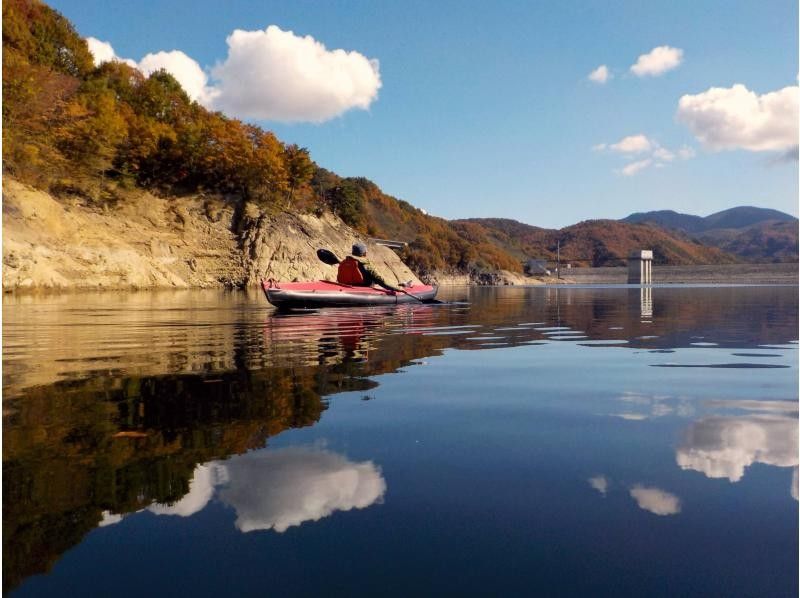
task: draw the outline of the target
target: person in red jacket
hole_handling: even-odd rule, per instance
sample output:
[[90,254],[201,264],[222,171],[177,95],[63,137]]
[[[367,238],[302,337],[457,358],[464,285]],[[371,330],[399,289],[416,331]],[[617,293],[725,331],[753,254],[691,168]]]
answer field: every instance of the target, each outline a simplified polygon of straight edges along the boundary
[[366,258],[367,250],[366,246],[362,243],[357,243],[352,246],[352,255],[347,256],[339,265],[337,276],[337,282],[354,286],[368,286],[377,285],[383,288],[394,291],[402,291],[404,286],[410,286],[410,283],[400,283],[399,288],[388,283],[377,271]]

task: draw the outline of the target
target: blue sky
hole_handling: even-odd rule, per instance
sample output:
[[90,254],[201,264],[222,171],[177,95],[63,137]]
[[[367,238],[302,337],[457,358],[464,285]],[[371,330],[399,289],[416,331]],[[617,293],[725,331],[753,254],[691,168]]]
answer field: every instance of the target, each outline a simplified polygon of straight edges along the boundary
[[[379,61],[381,88],[367,110],[355,108],[320,124],[248,119],[274,131],[282,140],[308,147],[317,163],[344,176],[367,176],[387,192],[443,218],[505,216],[539,226],[559,227],[590,218],[620,218],[634,211],[670,209],[703,215],[738,205],[759,205],[798,214],[798,162],[781,158],[786,151],[751,151],[755,142],[732,142],[717,152],[700,142],[687,124],[676,119],[680,96],[741,84],[759,96],[798,84],[797,2],[791,1],[733,2],[450,2],[298,1],[292,2],[144,1],[112,4],[93,0],[58,0],[50,3],[73,22],[81,34],[109,42],[118,56],[140,60],[145,54],[179,49],[207,70],[227,58],[226,38],[235,29],[254,31],[273,25],[322,42],[329,50],[341,48]],[[673,154],[686,146],[696,153],[691,159],[658,163],[651,155],[591,149],[639,134]],[[629,70],[639,56],[666,45],[683,51],[680,65],[658,76],[637,78]],[[589,82],[587,74],[604,63],[614,76],[604,84]],[[624,166],[649,159],[649,165],[630,177],[621,173]]]

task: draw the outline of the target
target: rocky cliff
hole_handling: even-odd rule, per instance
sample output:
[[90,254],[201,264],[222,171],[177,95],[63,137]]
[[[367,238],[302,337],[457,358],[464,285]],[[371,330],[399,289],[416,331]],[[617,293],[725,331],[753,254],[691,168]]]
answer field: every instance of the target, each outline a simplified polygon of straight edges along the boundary
[[[135,191],[116,205],[95,205],[79,199],[58,199],[6,176],[3,183],[3,291],[59,289],[119,289],[178,288],[256,285],[261,279],[292,280],[335,279],[335,267],[325,265],[316,258],[315,249],[325,247],[344,257],[355,240],[363,240],[339,219],[328,214],[318,217],[308,215],[268,214],[253,204],[246,204],[238,211],[221,198],[196,195],[174,198],[161,198],[143,191]],[[368,243],[370,259],[389,281],[418,280],[391,249]]]

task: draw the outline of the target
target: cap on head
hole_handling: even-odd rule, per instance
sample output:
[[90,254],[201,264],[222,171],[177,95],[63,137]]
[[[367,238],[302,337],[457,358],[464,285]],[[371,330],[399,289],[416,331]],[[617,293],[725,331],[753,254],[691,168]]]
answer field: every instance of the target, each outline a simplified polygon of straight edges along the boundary
[[366,245],[362,243],[357,243],[352,246],[352,255],[359,257],[362,257],[366,255],[367,251]]

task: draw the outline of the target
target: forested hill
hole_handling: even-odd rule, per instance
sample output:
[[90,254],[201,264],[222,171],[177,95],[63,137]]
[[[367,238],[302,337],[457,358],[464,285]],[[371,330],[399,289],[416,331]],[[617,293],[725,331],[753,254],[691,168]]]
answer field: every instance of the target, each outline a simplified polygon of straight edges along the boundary
[[706,245],[714,246],[733,254],[742,260],[759,262],[782,261],[794,262],[798,260],[798,218],[780,211],[749,206],[740,206],[702,217],[669,211],[658,211],[632,214],[620,222],[647,224],[659,227],[673,233],[678,231]]
[[264,213],[334,213],[364,235],[409,241],[401,257],[422,276],[438,272],[471,272],[502,269],[519,272],[525,258],[554,258],[557,237],[566,252],[594,265],[616,264],[630,249],[653,247],[662,261],[676,264],[732,261],[731,256],[680,236],[648,226],[606,222],[582,223],[556,233],[510,221],[486,220],[452,222],[429,216],[408,203],[385,194],[372,182],[363,178],[343,178],[315,164],[307,149],[279,140],[273,133],[205,108],[190,100],[174,77],[161,70],[147,76],[119,61],[95,66],[86,43],[66,18],[37,0],[6,0],[3,4],[3,172],[61,198],[76,198],[103,209],[113,208],[143,190],[162,196],[203,193],[221,198],[236,210],[248,203],[257,205]]
[[655,227],[642,224],[628,224],[610,220],[589,220],[561,229],[544,229],[505,219],[472,219],[453,222],[455,226],[480,227],[498,247],[523,259],[527,256],[534,256],[555,261],[557,250],[562,261],[594,266],[623,265],[631,252],[645,248],[653,249],[656,264],[695,264],[734,263],[736,258],[716,248],[707,246],[681,235],[674,235]]

